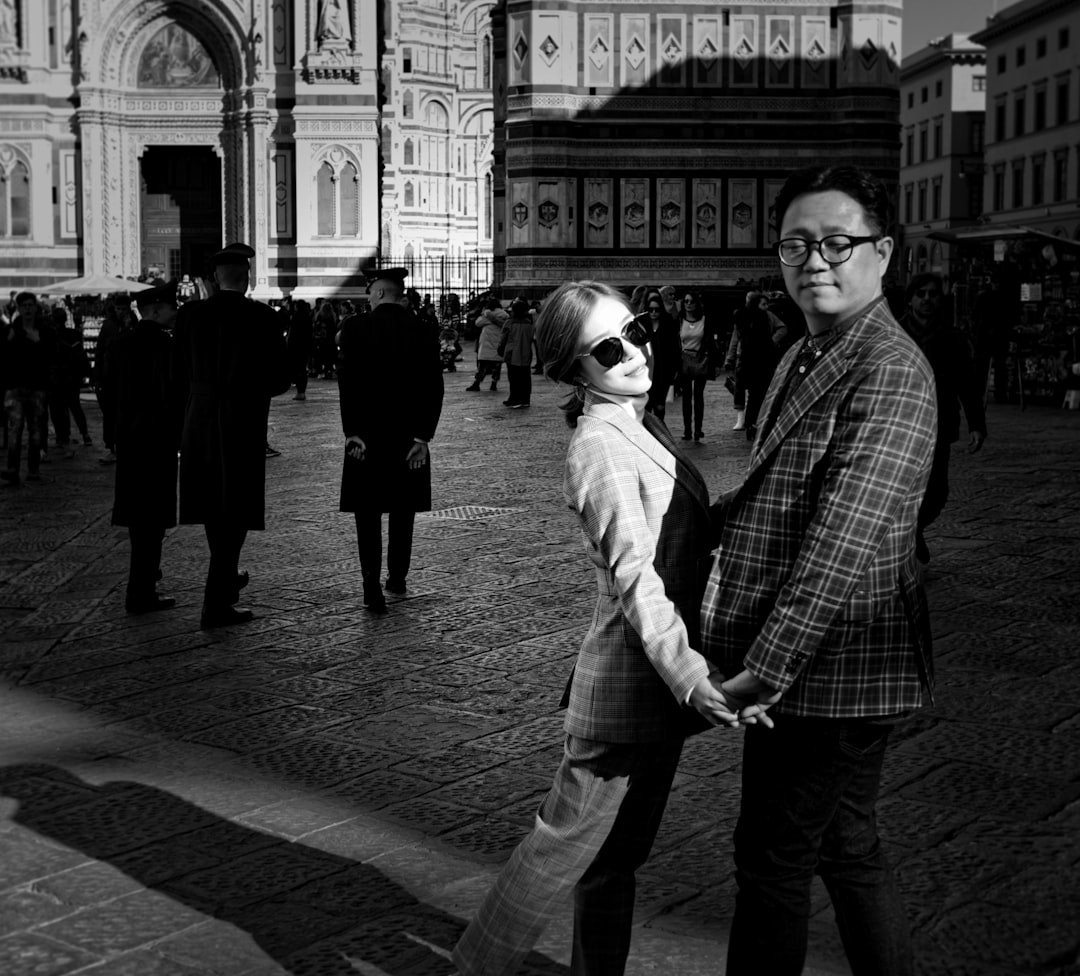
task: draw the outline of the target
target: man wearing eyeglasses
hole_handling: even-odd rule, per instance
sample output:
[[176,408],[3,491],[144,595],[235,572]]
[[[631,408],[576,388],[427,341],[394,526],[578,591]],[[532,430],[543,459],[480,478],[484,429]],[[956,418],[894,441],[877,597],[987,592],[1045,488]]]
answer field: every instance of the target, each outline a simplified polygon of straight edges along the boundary
[[914,970],[906,915],[877,835],[875,809],[885,748],[892,728],[930,695],[931,671],[928,619],[914,552],[918,511],[932,463],[936,432],[935,381],[925,357],[892,317],[881,282],[892,254],[887,190],[877,179],[849,166],[793,173],[777,198],[780,262],[788,291],[805,316],[809,335],[786,352],[769,386],[745,480],[716,505],[722,533],[702,610],[703,651],[729,678],[721,683],[725,695],[770,707],[776,728],[755,725],[745,732],[740,816],[734,839],[738,891],[727,960],[728,976],[799,974],[804,966],[812,877],[821,874],[832,899],[842,939],[854,973],[905,976]]

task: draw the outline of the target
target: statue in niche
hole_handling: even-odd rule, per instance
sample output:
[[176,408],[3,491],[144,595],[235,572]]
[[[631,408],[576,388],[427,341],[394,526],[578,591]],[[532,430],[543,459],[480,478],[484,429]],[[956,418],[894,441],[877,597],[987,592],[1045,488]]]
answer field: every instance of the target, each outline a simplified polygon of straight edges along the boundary
[[343,47],[352,40],[352,35],[347,0],[320,0],[316,33],[316,37],[320,50],[324,47]]
[[16,0],[0,0],[0,45],[17,43],[16,30]]

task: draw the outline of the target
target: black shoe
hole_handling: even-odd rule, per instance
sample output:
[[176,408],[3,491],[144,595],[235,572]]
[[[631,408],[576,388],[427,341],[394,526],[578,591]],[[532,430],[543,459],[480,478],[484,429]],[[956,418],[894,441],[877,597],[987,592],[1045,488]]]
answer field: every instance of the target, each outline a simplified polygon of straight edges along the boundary
[[492,383],[488,389],[492,392],[497,392],[497,387],[496,383]]
[[480,391],[480,386],[475,383],[465,388],[465,391],[469,392],[476,391]]
[[757,430],[756,426],[752,425],[748,425],[745,430],[747,440],[752,442],[756,438]]
[[369,612],[381,614],[387,612],[387,605],[384,597],[377,583],[371,584],[364,582],[364,595],[363,602],[365,607]]
[[245,623],[254,619],[254,613],[250,610],[241,610],[234,607],[208,607],[204,604],[200,620],[200,628],[208,629]]
[[282,452],[273,448],[267,443],[265,450],[265,458],[272,458],[279,457]]
[[685,430],[683,435],[681,439],[684,441],[690,441],[692,438],[691,434],[689,430]]
[[130,614],[139,615],[152,612],[170,609],[176,606],[176,600],[153,593],[147,596],[139,597],[128,597],[125,601],[125,609]]
[[502,405],[510,407],[514,406],[513,402],[509,400],[505,400]]
[[402,578],[398,578],[388,577],[384,584],[384,589],[389,592],[400,595],[406,594],[407,590],[406,581]]
[[694,441],[701,441],[703,438],[703,432],[699,429],[694,435]]

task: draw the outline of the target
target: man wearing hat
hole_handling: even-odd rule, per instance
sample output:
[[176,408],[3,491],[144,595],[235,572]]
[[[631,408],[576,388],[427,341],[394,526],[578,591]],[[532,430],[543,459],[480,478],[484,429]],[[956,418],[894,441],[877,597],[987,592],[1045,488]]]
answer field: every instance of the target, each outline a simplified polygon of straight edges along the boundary
[[170,378],[172,338],[169,332],[178,313],[174,285],[162,285],[138,293],[135,298],[141,318],[134,329],[119,336],[110,346],[103,367],[104,384],[115,419],[116,470],[112,524],[128,528],[131,549],[125,605],[128,613],[139,614],[172,608],[176,601],[157,592],[156,583],[161,577],[161,552],[165,530],[176,525],[177,452],[179,444],[179,407]]
[[338,375],[341,417],[346,440],[340,510],[355,514],[365,605],[373,614],[387,611],[380,581],[382,565],[382,513],[388,513],[387,579],[384,587],[391,593],[404,594],[410,563],[415,512],[431,509],[431,485],[428,443],[434,435],[442,408],[443,384],[437,333],[416,318],[404,303],[405,268],[395,268],[366,272],[371,314],[351,316],[341,327]]
[[208,628],[250,621],[254,613],[234,607],[247,576],[238,572],[239,555],[249,530],[264,530],[266,437],[270,398],[289,390],[290,380],[285,342],[275,313],[266,305],[244,297],[249,285],[249,260],[255,253],[247,244],[230,244],[211,258],[218,293],[203,301],[185,303],[176,317],[171,373],[183,406],[179,480],[179,523],[204,525],[210,556],[200,626]]

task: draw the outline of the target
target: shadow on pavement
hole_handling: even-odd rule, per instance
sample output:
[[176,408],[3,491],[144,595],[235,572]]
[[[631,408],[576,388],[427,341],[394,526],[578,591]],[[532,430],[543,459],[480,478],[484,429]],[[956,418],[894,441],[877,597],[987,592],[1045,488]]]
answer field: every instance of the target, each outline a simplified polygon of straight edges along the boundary
[[[43,837],[117,868],[133,880],[200,914],[222,920],[249,934],[263,952],[293,976],[324,976],[363,973],[373,976],[451,976],[456,970],[444,955],[465,928],[460,920],[420,901],[373,866],[328,853],[226,820],[166,791],[130,780],[94,785],[55,765],[23,764],[0,767],[0,795],[19,802],[12,819]],[[522,971],[532,976],[566,976],[569,969],[533,952]],[[69,917],[84,920],[78,931],[85,931],[86,914],[117,912],[106,902]],[[51,925],[48,934],[65,939],[65,918]],[[169,953],[168,939],[156,942],[155,951]],[[102,917],[95,929],[107,929],[108,921]],[[198,922],[180,919],[181,929]],[[207,963],[215,952],[207,946]],[[122,924],[131,925],[129,911]]]

